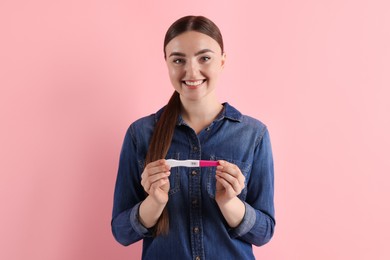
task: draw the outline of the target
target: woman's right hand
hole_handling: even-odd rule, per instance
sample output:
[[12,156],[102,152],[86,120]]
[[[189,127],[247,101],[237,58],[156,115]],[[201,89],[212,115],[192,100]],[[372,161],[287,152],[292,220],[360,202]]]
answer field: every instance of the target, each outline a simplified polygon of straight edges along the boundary
[[166,204],[168,201],[168,194],[170,187],[169,179],[168,178],[170,174],[170,167],[163,158],[161,159],[147,164],[141,176],[141,184],[144,188],[145,192],[149,194],[153,200],[159,204]]

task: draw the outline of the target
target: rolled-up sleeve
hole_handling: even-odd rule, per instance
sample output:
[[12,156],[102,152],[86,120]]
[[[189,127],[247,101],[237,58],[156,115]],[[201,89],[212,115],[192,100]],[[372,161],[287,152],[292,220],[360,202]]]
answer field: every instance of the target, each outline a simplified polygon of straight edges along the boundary
[[259,246],[266,244],[273,237],[275,225],[274,194],[274,167],[272,151],[269,133],[266,127],[257,141],[250,179],[248,180],[247,189],[248,189],[247,196],[245,200],[245,214],[243,219],[239,226],[229,231],[231,237],[240,239],[249,243]]
[[113,208],[111,226],[114,237],[121,244],[127,246],[147,236],[151,236],[152,235],[151,231],[147,229],[140,223],[138,215],[140,203],[144,200],[145,194],[141,185],[140,172],[141,170],[139,160],[137,157],[137,145],[131,125],[126,133],[121,151],[117,177],[115,187]]

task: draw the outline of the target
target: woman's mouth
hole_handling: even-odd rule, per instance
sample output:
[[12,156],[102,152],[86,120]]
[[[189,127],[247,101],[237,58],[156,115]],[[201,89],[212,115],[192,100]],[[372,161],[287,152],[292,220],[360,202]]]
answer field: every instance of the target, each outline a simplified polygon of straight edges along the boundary
[[197,87],[202,84],[207,80],[205,79],[201,80],[186,80],[182,81],[183,83],[189,87],[193,87],[191,88]]

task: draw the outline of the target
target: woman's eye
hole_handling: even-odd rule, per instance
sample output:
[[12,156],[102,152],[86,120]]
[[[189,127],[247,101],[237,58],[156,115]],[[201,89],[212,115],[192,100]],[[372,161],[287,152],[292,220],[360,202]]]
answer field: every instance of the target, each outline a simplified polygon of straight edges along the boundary
[[173,63],[177,64],[181,64],[185,62],[184,61],[183,59],[175,59],[174,58]]
[[201,60],[204,62],[205,62],[211,59],[210,57],[206,56],[202,57],[201,56]]

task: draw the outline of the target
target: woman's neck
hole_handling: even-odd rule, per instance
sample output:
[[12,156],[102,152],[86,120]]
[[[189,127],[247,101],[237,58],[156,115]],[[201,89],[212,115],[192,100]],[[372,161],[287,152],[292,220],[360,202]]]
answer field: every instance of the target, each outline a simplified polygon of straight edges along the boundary
[[184,121],[198,134],[202,130],[212,123],[221,111],[224,106],[215,98],[205,99],[194,101],[182,100],[182,116]]

